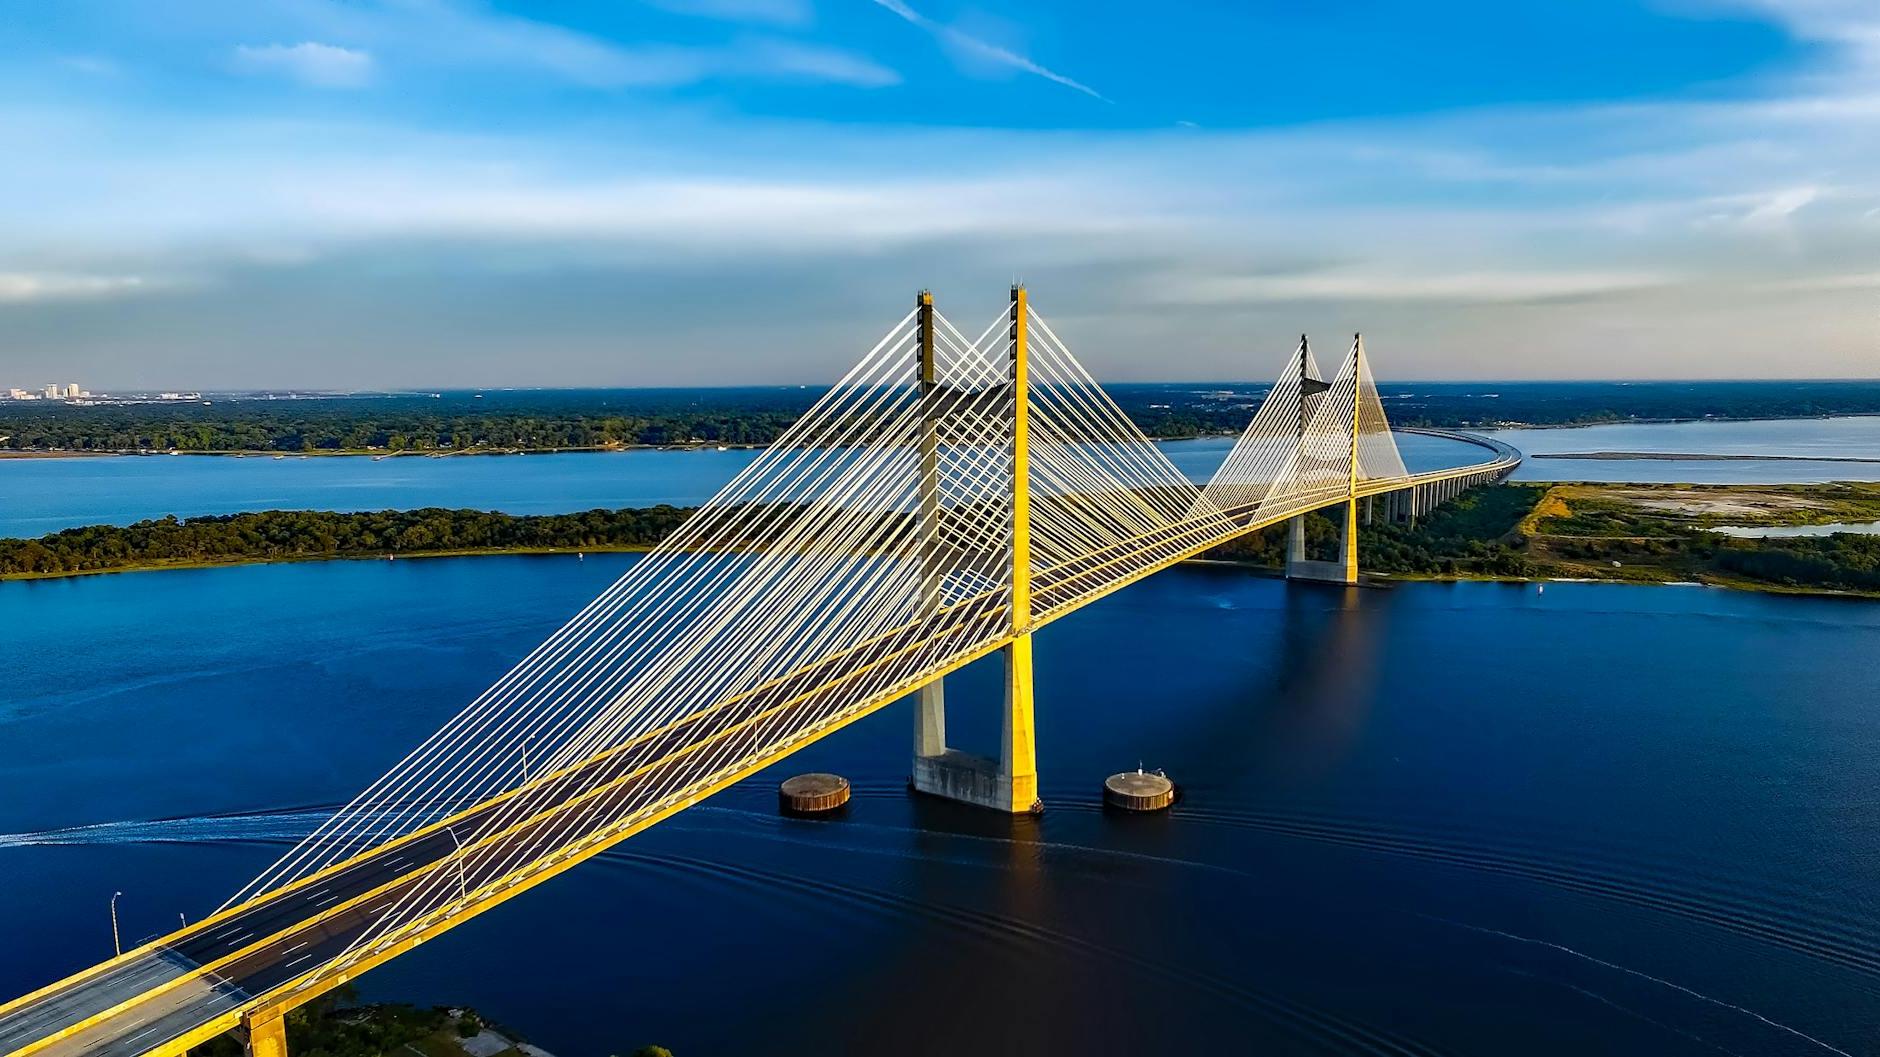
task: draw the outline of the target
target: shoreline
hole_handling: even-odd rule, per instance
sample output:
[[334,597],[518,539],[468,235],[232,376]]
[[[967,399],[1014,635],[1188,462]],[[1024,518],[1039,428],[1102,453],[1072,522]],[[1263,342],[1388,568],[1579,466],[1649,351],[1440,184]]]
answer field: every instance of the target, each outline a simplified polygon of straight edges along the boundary
[[1595,461],[1736,461],[1763,462],[1813,462],[1871,464],[1880,463],[1880,458],[1849,456],[1817,456],[1681,453],[1610,451],[1568,453],[1525,453],[1526,458],[1543,459]]
[[[341,457],[369,457],[379,461],[396,458],[432,458],[652,451],[764,450],[770,443],[728,443],[698,441],[668,444],[618,444],[537,448],[406,449],[322,449],[287,451],[272,449],[159,450],[153,449],[0,449],[0,461],[14,459],[188,456],[271,459],[275,460]],[[1834,414],[1679,418],[1619,418],[1567,423],[1532,423],[1504,421],[1441,425],[1403,425],[1403,429],[1431,429],[1476,432],[1566,430],[1619,425],[1668,425],[1705,422],[1728,423],[1821,421],[1854,418],[1880,418],[1880,412]],[[1529,458],[1543,459],[1705,461],[1774,461],[1880,463],[1880,459],[1848,457],[1772,456],[1617,451],[1611,452],[1527,454]],[[1237,437],[1237,432],[1225,431],[1148,437],[1157,444]]]
[[582,548],[531,547],[420,551],[394,554],[376,553],[347,553],[277,557],[244,557],[225,560],[189,560],[147,563],[105,568],[0,575],[0,583],[57,580],[120,574],[235,568],[247,566],[356,561],[385,561],[514,556],[579,556],[588,554],[648,553],[654,548],[648,545],[599,545]]
[[[18,459],[202,457],[277,460],[368,457],[378,461],[396,459],[575,454],[598,454],[636,452],[765,451],[772,445],[764,443],[728,443],[698,442],[666,445],[628,444],[544,448],[486,448],[441,450],[325,449],[286,451],[262,449],[168,450],[137,449],[0,449],[0,460]],[[1148,438],[1152,443],[1161,444],[1237,438],[1239,433],[1224,432]]]

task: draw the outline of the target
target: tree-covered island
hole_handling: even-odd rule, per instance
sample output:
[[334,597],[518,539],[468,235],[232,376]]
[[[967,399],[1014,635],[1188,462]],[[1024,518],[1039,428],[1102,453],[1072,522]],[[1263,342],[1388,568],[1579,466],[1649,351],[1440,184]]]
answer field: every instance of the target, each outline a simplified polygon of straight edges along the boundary
[[[1735,538],[1711,530],[1718,527],[1880,522],[1880,484],[1720,486],[1514,483],[1468,492],[1409,525],[1374,523],[1360,532],[1360,565],[1370,576],[1455,579],[1581,579],[1641,582],[1697,582],[1772,590],[1806,590],[1880,594],[1880,536],[1851,533],[1783,538]],[[557,515],[521,515],[435,508],[351,513],[281,511],[149,520],[130,525],[75,528],[32,539],[0,539],[0,578],[17,579],[115,571],[298,560],[648,550],[672,533],[692,511],[659,506]],[[1283,562],[1284,526],[1276,526],[1214,549],[1208,558],[1275,570]],[[1338,530],[1329,515],[1308,517],[1308,544],[1328,557]]]

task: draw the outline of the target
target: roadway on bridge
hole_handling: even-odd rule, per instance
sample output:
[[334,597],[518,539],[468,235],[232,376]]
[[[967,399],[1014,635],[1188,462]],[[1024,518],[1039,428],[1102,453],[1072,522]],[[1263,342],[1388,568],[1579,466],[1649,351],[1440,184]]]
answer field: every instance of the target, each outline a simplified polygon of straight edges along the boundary
[[[776,654],[761,638],[725,645],[707,634],[681,641],[712,670],[745,673],[694,699],[671,671],[632,701],[639,709],[562,748],[568,757],[477,803],[459,793],[407,793],[397,802],[355,801],[361,824],[332,854],[387,841],[21,1001],[0,1012],[0,1055],[138,1057],[203,1040],[264,1005],[275,1013],[558,872],[940,676],[1127,584],[1236,537],[1309,510],[1446,481],[1449,488],[1503,477],[1520,460],[1497,444],[1491,462],[1407,475],[1361,362],[1361,342],[1309,416],[1301,389],[1312,362],[1303,345],[1210,488],[1192,487],[1110,403],[1095,421],[1072,403],[1107,400],[1065,351],[1056,382],[1041,374],[1038,406],[1062,417],[1036,451],[1039,468],[1025,472],[1023,429],[965,432],[957,466],[928,456],[931,500],[949,472],[962,482],[952,500],[966,530],[955,535],[961,598],[900,609],[901,591],[849,598],[856,567],[880,581],[919,585],[931,557],[909,537],[901,551],[886,543],[919,524],[839,501],[850,494],[917,494],[915,463],[884,456],[860,467],[887,482],[810,474],[829,446],[786,446],[774,470],[787,489],[759,476],[716,508],[707,542],[670,543],[681,556],[740,554],[755,540],[786,540],[778,554],[813,553],[827,599],[770,570],[747,597],[723,591],[720,568],[701,581],[720,588],[697,597],[729,600],[726,610],[700,609],[708,631],[746,630],[740,619],[761,609],[750,629],[795,628],[794,620],[843,613],[861,640]],[[1042,486],[1002,522],[994,505],[1004,472],[1025,483],[1037,474]],[[1001,582],[998,575],[1022,550],[1011,528],[1022,524],[1055,549]],[[998,359],[974,345],[958,379],[997,394]],[[921,393],[889,370],[889,384],[853,383],[851,396],[867,409],[877,393]],[[922,395],[889,419],[911,439],[932,410]],[[795,516],[836,535],[822,550],[786,532]],[[1010,469],[986,463],[987,436],[1011,440]],[[772,537],[744,523],[746,510],[777,511]],[[1014,622],[1018,583],[1031,588],[1023,616]],[[1367,456],[1386,469],[1360,475]]]
[[[702,748],[731,740],[731,759],[801,727],[800,714],[825,712],[846,679],[841,667],[852,659],[845,650],[758,694],[746,695],[520,788],[515,797],[483,803],[449,823],[375,850],[314,881],[281,891],[219,920],[209,921],[90,977],[81,977],[0,1018],[0,1053],[9,1053],[104,1013],[104,1018],[35,1052],[57,1057],[80,1054],[135,1055],[173,1040],[345,954],[379,920],[382,910],[408,897],[450,900],[510,875],[505,851],[559,848],[589,836],[593,814],[632,819],[697,786],[702,776],[692,764]],[[960,631],[972,639],[995,639],[1005,625],[999,608],[983,598],[978,609],[961,609],[898,630],[872,652],[911,655],[936,643],[952,644]],[[458,884],[423,886],[448,861],[466,838],[472,850]],[[932,662],[922,655],[909,661],[922,669]],[[492,822],[501,828],[493,836],[482,832]],[[479,866],[496,876],[478,877]]]
[[[703,746],[735,738],[733,759],[798,730],[804,713],[825,713],[842,689],[854,651],[845,649],[759,692],[734,699],[563,770],[534,779],[507,798],[485,802],[451,820],[373,850],[325,874],[182,932],[93,975],[79,976],[0,1018],[0,1054],[9,1054],[96,1017],[97,1021],[34,1051],[49,1057],[136,1057],[254,1003],[257,998],[347,954],[390,906],[408,898],[449,902],[495,881],[519,879],[503,867],[509,850],[557,848],[589,837],[594,812],[622,820],[643,816],[713,777],[690,765]],[[1255,519],[1252,505],[1213,513],[1045,572],[1034,585],[1041,622],[1192,554],[1296,513],[1292,506]],[[914,672],[945,663],[961,644],[996,643],[1005,630],[1004,601],[997,592],[960,602],[929,619],[907,625],[871,644],[871,656],[902,657]],[[466,838],[472,850],[457,885],[433,881]],[[1328,488],[1325,495],[1300,496],[1300,508],[1346,501],[1346,492]],[[1452,470],[1422,476],[1437,480],[1458,472]]]

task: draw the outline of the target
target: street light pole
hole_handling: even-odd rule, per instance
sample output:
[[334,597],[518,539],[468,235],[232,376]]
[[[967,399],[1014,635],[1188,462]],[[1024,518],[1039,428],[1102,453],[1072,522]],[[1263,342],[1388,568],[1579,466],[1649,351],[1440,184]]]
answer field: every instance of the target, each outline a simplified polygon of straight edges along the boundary
[[122,896],[122,892],[118,891],[113,893],[109,903],[113,937],[114,949],[116,955],[122,954],[119,926],[116,908],[118,898]]

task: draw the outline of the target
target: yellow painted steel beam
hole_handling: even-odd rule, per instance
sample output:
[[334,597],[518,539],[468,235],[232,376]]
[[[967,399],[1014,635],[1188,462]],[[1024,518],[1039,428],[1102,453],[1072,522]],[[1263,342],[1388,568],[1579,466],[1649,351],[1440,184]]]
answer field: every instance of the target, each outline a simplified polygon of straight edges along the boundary
[[465,921],[579,864],[645,829],[900,699],[930,679],[941,678],[1004,647],[1010,640],[1000,640],[965,651],[931,671],[875,695],[815,727],[800,732],[796,738],[716,778],[697,791],[681,794],[642,817],[631,817],[589,836],[580,844],[539,861],[541,868],[517,876],[521,879],[484,886],[471,894],[471,901],[446,919],[423,922],[411,933],[349,967],[345,972],[322,978],[317,970],[285,983],[261,997],[253,1008],[258,1012],[279,1012],[283,1014]]
[[241,1013],[237,1010],[223,1014],[191,1030],[184,1035],[146,1051],[143,1057],[179,1057],[186,1052],[236,1028],[241,1026]]
[[288,1052],[284,1018],[282,1014],[268,1015],[251,1014],[243,1020],[248,1035],[247,1048],[249,1057],[288,1057]]
[[[168,980],[104,1011],[21,1048],[8,1057],[22,1057],[109,1019],[136,1005],[192,981],[196,981],[295,932],[299,932],[384,894],[387,889],[444,868],[453,856],[435,861],[350,899],[332,905],[286,929],[280,930],[199,967],[196,972]],[[572,800],[566,801],[464,847],[468,852],[510,836],[527,826],[544,822],[647,772],[705,748],[775,714],[931,643],[940,636],[936,634],[809,690],[671,754],[665,755]],[[936,669],[909,677],[887,692],[887,699],[866,706],[869,712],[914,690],[934,678],[1001,648],[1011,640],[1004,638],[991,641]],[[324,987],[282,1008],[291,1009],[321,992]],[[953,631],[978,618],[976,614],[945,630]],[[612,750],[587,760],[584,765],[616,751]],[[497,887],[503,882],[496,882],[485,889]],[[315,968],[307,976],[316,975],[320,970]],[[505,892],[497,902],[509,897]]]
[[1351,435],[1349,498],[1343,533],[1343,576],[1346,583],[1354,584],[1358,582],[1358,544],[1357,501],[1359,497],[1360,456],[1363,402],[1362,384],[1363,380],[1363,339],[1361,333],[1354,337],[1353,368],[1354,405]]
[[1030,621],[1031,582],[1029,424],[1028,302],[1026,290],[1021,284],[1011,287],[1011,378],[1014,395],[1012,491],[1013,510],[1012,559],[1012,627],[1015,632],[1026,628]]
[[[0,1007],[0,1012],[15,1009],[63,988],[92,978],[141,954],[173,942],[178,938],[216,925],[231,916],[264,901],[275,898],[322,879],[374,855],[382,854],[394,847],[434,832],[474,812],[485,810],[498,801],[513,796],[584,767],[592,766],[601,759],[624,750],[647,739],[692,722],[765,688],[761,687],[715,705],[711,709],[675,722],[608,751],[538,779],[460,812],[444,820],[333,865],[300,880],[266,892],[219,912],[189,928],[159,939],[109,961],[48,985]],[[1223,534],[1214,534],[1175,554],[1075,598],[1071,604],[1061,605],[1046,614],[1033,614],[1029,625],[1035,628],[1172,565],[1188,559],[1228,540],[1268,526],[1304,510],[1333,505],[1345,497],[1338,497],[1253,522]],[[780,759],[799,748],[921,686],[994,651],[1012,645],[1019,636],[1015,634],[1004,639],[983,644],[916,676],[843,714],[838,723],[825,729],[817,728],[811,735],[782,747],[766,756],[763,762],[749,769],[752,773],[774,759]],[[16,1053],[25,1054],[82,1030],[178,984],[200,978],[202,973],[260,949],[289,930],[283,930],[217,960],[195,974],[178,978],[104,1012],[36,1042]],[[1474,465],[1387,481],[1369,482],[1361,490],[1362,494],[1374,494],[1401,489],[1415,483],[1449,479],[1506,468],[1511,461],[1503,459]],[[639,824],[629,832],[622,832],[615,840],[621,839],[718,790],[742,777],[745,771],[720,782],[715,782],[705,791],[688,795],[682,802]],[[863,668],[841,679],[829,681],[784,704],[753,717],[695,746],[701,747],[760,718],[766,717],[796,701],[827,691],[867,669]],[[388,884],[297,924],[296,928],[303,928],[382,893]],[[221,1033],[233,1025],[229,1016],[222,1016],[191,1032],[187,1038],[199,1041]],[[486,907],[479,906],[476,910],[451,917],[432,926],[427,936],[446,929]],[[497,903],[513,894],[539,883],[539,879],[523,884],[507,883]],[[162,1053],[180,1052],[179,1041],[163,1046]],[[896,653],[904,654],[906,650],[917,649],[933,641],[931,637]],[[532,818],[537,821],[568,806],[563,805]],[[676,756],[670,755],[650,764],[648,768],[668,763]],[[393,955],[387,954],[382,957],[374,956],[369,963],[375,965]],[[355,968],[340,979],[358,975],[364,968]],[[567,868],[570,862],[545,875],[540,880]],[[440,868],[445,860],[439,860],[424,869]],[[815,663],[822,664],[842,655],[838,653]],[[791,676],[786,675],[765,685],[775,685]],[[414,874],[406,874],[392,882],[409,880]],[[963,600],[947,609],[955,609],[971,600]],[[296,999],[294,1005],[312,996],[304,995]],[[1015,296],[1015,304],[1022,304],[1022,300]],[[324,987],[311,993],[317,995]]]

